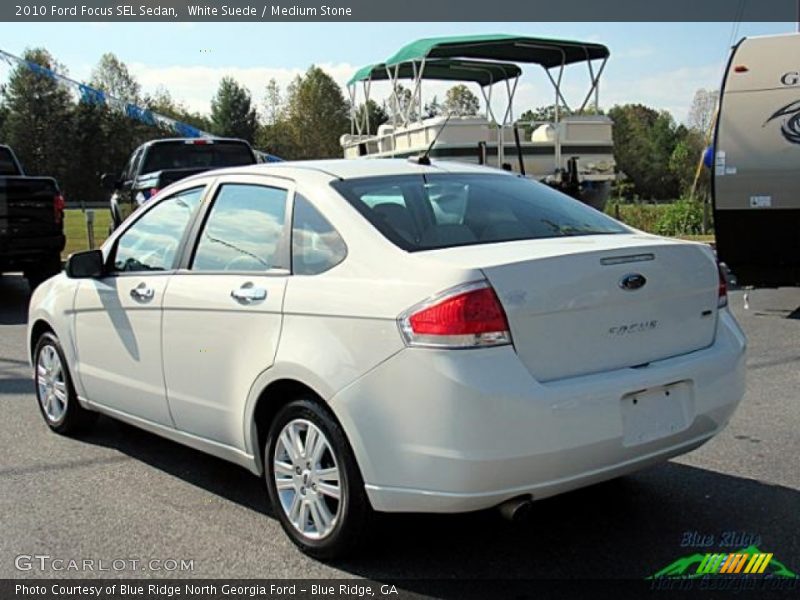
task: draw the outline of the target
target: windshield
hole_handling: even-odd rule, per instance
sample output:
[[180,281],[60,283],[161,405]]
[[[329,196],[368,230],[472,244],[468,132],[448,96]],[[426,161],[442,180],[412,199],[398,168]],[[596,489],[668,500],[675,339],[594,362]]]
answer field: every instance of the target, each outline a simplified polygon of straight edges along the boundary
[[140,173],[148,173],[169,169],[216,168],[254,164],[255,160],[252,152],[249,146],[242,142],[189,143],[182,141],[153,144],[147,151]]
[[627,228],[605,215],[547,186],[524,178],[501,174],[436,174],[423,177],[419,175],[387,176],[337,181],[330,184],[340,193],[374,226],[387,238],[401,248],[410,251],[509,241],[585,235],[627,233]]

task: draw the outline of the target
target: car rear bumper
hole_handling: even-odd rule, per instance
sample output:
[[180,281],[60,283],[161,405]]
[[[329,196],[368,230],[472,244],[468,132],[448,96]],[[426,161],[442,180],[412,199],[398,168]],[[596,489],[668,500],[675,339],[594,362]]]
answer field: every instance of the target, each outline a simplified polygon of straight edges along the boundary
[[[712,346],[689,354],[655,362],[641,368],[629,368],[540,384],[532,378],[511,347],[456,351],[413,348],[404,349],[337,394],[330,402],[351,441],[373,507],[379,511],[460,512],[487,508],[524,493],[539,499],[628,473],[697,448],[724,428],[745,392],[745,337],[727,309],[720,312],[716,340]],[[623,421],[623,399],[640,390],[659,390],[680,382],[682,389],[683,423],[642,442]]]

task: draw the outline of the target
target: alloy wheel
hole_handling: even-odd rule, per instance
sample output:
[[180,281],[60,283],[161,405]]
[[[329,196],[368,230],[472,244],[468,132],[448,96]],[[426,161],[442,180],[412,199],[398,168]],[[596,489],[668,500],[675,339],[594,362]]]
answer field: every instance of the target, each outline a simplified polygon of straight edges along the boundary
[[294,528],[307,539],[321,540],[331,534],[337,524],[344,502],[338,461],[326,436],[315,424],[305,419],[294,419],[286,424],[281,431],[275,446],[273,461],[273,477],[282,509]]
[[53,346],[48,344],[43,347],[38,355],[36,369],[36,381],[38,392],[38,398],[47,419],[52,423],[57,423],[62,420],[67,410],[68,396],[64,369],[57,351]]

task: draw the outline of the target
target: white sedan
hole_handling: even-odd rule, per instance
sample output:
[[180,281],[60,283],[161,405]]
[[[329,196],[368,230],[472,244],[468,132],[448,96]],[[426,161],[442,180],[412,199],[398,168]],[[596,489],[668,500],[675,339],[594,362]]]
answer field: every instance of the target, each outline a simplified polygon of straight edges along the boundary
[[100,412],[236,463],[266,478],[270,499],[287,534],[305,552],[324,559],[348,552],[363,538],[376,511],[464,512],[498,506],[507,515],[518,514],[533,501],[624,474],[696,449],[724,428],[744,393],[746,339],[728,309],[725,284],[709,246],[657,237],[636,231],[545,186],[508,173],[449,162],[422,165],[408,160],[340,160],[262,165],[203,173],[168,187],[130,217],[99,250],[72,254],[64,272],[37,288],[30,305],[29,344],[39,406],[48,426],[61,434],[78,432]]

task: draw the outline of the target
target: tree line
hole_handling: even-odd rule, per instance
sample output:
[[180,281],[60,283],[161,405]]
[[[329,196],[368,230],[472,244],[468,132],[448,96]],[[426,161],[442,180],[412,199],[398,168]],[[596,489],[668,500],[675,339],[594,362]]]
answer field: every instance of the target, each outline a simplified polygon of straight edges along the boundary
[[[349,131],[350,106],[338,84],[322,69],[313,65],[282,90],[274,79],[265,83],[263,106],[257,108],[248,89],[229,76],[222,79],[206,114],[192,111],[163,88],[145,94],[126,64],[107,52],[93,69],[88,84],[114,97],[218,135],[245,139],[258,149],[286,159],[327,158],[343,156],[338,138]],[[134,148],[151,139],[176,135],[135,121],[105,105],[79,102],[57,82],[19,65],[0,89],[0,142],[12,146],[29,174],[55,176],[69,201],[97,202],[108,196],[98,183],[101,173],[120,173]],[[706,142],[705,138],[716,103],[715,92],[697,91],[687,124],[678,124],[669,113],[638,104],[616,105],[607,112],[614,122],[614,142],[617,165],[623,175],[617,187],[617,195],[622,198],[663,200],[686,196],[692,188],[697,162]],[[481,110],[478,98],[463,84],[450,87],[441,103],[436,96],[422,107],[422,116],[411,111],[411,91],[400,86],[396,95],[381,104],[371,100],[356,107],[357,114],[368,121],[371,134],[394,113],[407,112],[411,118],[448,114],[475,115]],[[22,58],[60,73],[67,71],[46,49],[27,49]],[[526,111],[520,120],[542,120],[552,116],[552,105]],[[700,191],[704,190],[706,174],[702,174]]]

